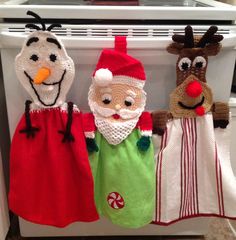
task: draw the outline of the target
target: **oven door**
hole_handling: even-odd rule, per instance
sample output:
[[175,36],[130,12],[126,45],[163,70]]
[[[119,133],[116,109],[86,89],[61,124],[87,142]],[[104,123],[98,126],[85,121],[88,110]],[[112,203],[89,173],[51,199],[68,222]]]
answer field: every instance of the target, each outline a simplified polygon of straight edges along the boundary
[[7,196],[6,191],[4,178],[4,174],[2,161],[1,148],[0,150],[0,239],[5,239],[6,236],[10,225],[9,216],[9,212],[7,202]]
[[[67,98],[69,101],[73,101],[78,105],[81,110],[89,110],[87,102],[87,95],[89,87],[91,83],[91,76],[98,60],[99,54],[103,48],[113,48],[114,40],[114,35],[127,35],[128,47],[128,52],[133,56],[141,60],[144,65],[147,76],[147,81],[145,88],[147,95],[147,109],[152,110],[168,108],[169,96],[170,92],[175,88],[176,77],[175,68],[177,57],[166,52],[166,47],[171,41],[171,35],[174,33],[183,33],[184,26],[162,25],[158,26],[126,25],[65,25],[62,30],[55,30],[55,33],[59,35],[67,48],[69,55],[74,59],[76,70],[76,77]],[[121,235],[202,235],[206,233],[208,227],[209,219],[205,218],[203,218],[185,220],[168,227],[162,227],[151,224],[143,228],[135,230],[123,229],[113,225],[104,219],[94,223],[75,223],[63,229],[54,228],[30,223],[20,218],[20,227],[22,236],[54,236]],[[10,25],[2,24],[0,33],[1,51],[8,117],[11,137],[12,137],[17,123],[24,110],[24,103],[29,97],[17,79],[14,68],[14,61],[15,57],[19,52],[27,33],[23,25],[18,24]],[[219,32],[224,34],[223,48],[220,54],[210,60],[207,75],[207,80],[213,90],[215,100],[227,102],[229,98],[235,60],[236,32],[235,27],[221,26]],[[201,34],[210,26],[194,26],[195,32]]]

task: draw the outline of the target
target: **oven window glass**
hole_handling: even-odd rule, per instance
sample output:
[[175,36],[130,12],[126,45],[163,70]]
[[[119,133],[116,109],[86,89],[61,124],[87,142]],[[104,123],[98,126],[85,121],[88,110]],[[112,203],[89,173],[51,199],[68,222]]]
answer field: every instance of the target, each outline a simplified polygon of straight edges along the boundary
[[196,0],[4,0],[2,1],[6,4],[11,4],[32,5],[99,5],[120,6],[165,6],[192,7],[211,7],[211,5],[208,5]]

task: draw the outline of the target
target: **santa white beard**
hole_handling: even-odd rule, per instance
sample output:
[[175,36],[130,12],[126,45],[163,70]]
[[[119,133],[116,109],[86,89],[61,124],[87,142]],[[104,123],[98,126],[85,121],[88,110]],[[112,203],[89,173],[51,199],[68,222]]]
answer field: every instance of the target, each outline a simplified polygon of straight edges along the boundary
[[120,144],[123,140],[127,138],[128,136],[133,130],[136,126],[139,119],[139,117],[133,118],[135,119],[124,121],[125,122],[118,121],[120,122],[114,122],[100,116],[96,114],[94,114],[95,120],[95,124],[98,130],[105,138],[110,144],[115,145]]
[[[119,144],[129,136],[136,126],[138,121],[139,121],[139,118],[144,110],[146,99],[145,92],[143,95],[143,101],[141,107],[133,111],[125,109],[120,109],[122,110],[117,111],[113,109],[101,107],[97,103],[92,100],[91,95],[92,95],[90,90],[89,97],[89,104],[90,108],[94,115],[95,120],[95,124],[98,130],[105,138],[108,142],[110,144],[115,145]],[[110,117],[115,114],[118,114],[121,118],[125,120],[126,121],[121,121],[117,120],[111,121],[109,117]]]

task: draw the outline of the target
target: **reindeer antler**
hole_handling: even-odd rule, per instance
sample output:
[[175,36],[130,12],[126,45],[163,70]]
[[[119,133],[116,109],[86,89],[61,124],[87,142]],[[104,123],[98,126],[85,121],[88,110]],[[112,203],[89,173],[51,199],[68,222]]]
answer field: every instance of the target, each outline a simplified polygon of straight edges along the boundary
[[194,43],[193,32],[192,28],[189,24],[187,27],[186,25],[185,31],[185,35],[178,35],[176,34],[172,36],[172,40],[178,43],[182,43],[185,45],[182,47],[187,48],[192,48],[194,47]]
[[[197,42],[196,47],[200,48],[204,48],[208,43],[217,43],[223,40],[223,36],[221,35],[215,35],[218,29],[216,26],[211,26],[202,37],[198,43]],[[183,48],[193,48],[194,46],[194,39],[192,27],[188,25],[185,29],[185,35],[180,35],[176,34],[172,36],[172,40],[175,42],[184,44]]]
[[215,35],[215,34],[218,30],[217,26],[211,26],[202,37],[198,43],[197,43],[196,47],[203,48],[207,45],[205,44],[212,43],[216,43],[220,42],[223,38],[223,36],[221,35]]

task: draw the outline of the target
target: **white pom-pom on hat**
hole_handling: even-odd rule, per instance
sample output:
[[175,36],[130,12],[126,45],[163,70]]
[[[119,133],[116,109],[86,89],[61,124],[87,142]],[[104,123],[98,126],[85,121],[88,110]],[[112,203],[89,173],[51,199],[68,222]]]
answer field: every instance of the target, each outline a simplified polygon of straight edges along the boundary
[[110,84],[112,82],[113,76],[112,72],[109,69],[101,68],[99,69],[95,72],[94,79],[96,84],[100,86],[106,86]]

